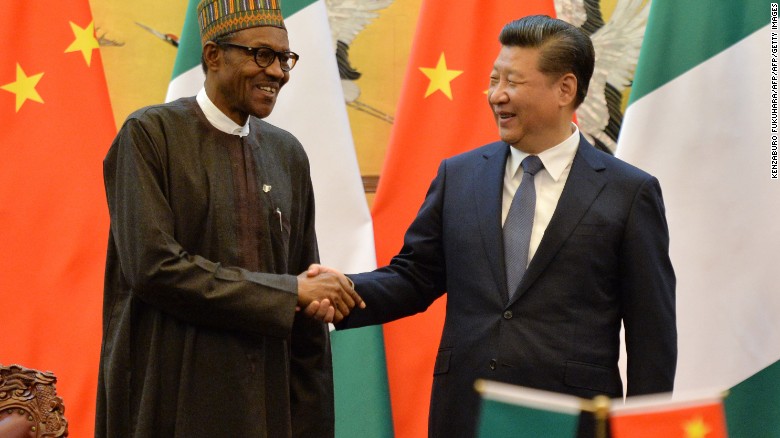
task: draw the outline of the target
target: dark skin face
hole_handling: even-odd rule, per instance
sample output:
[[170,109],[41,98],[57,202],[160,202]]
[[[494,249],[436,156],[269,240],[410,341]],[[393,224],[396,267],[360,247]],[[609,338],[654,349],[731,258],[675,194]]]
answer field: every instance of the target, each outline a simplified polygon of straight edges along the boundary
[[[279,60],[275,59],[271,65],[262,69],[256,64],[252,55],[246,51],[226,46],[220,46],[210,41],[203,48],[203,57],[207,67],[205,88],[208,96],[219,109],[239,125],[245,124],[249,115],[264,118],[271,114],[281,87],[289,81],[289,72],[282,71]],[[278,51],[285,51],[290,49],[286,30],[268,26],[261,26],[242,30],[235,33],[229,42],[250,47],[266,46]]]

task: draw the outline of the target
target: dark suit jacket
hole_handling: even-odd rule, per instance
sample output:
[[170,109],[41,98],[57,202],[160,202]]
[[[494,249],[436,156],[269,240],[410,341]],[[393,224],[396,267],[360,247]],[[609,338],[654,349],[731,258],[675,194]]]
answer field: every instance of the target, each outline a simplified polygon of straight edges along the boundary
[[480,400],[472,385],[478,377],[589,398],[601,393],[616,398],[624,393],[618,367],[621,321],[625,324],[628,361],[628,395],[672,391],[676,365],[675,277],[668,255],[669,238],[660,187],[655,177],[597,150],[582,138],[569,176],[548,228],[513,299],[508,301],[503,254],[501,215],[503,178],[509,145],[497,142],[443,161],[413,224],[408,228],[402,250],[387,267],[351,277],[369,307],[354,311],[338,328],[346,328],[386,322],[423,311],[447,290],[448,295],[445,324],[435,365],[429,423],[429,436],[441,438],[474,437]]

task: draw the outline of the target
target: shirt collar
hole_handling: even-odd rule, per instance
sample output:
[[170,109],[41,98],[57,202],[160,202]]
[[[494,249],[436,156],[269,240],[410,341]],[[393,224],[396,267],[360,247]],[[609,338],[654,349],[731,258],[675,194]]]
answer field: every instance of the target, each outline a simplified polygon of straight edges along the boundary
[[209,122],[217,129],[228,134],[244,137],[249,134],[249,117],[246,122],[243,126],[237,124],[220,110],[210,99],[205,92],[205,88],[201,88],[196,97],[197,102]]
[[[557,145],[538,154],[538,156],[544,165],[544,168],[553,179],[557,182],[567,167],[572,163],[578,147],[580,133],[576,124],[572,123],[573,132],[567,139]],[[523,159],[530,155],[514,147],[510,147],[510,170],[512,175],[515,175]]]

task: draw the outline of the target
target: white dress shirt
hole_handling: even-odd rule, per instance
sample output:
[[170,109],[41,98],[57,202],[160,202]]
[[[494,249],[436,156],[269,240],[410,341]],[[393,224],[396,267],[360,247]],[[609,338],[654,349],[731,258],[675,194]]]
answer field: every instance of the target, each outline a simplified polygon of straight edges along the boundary
[[201,88],[196,97],[197,102],[207,119],[216,129],[229,134],[245,137],[249,134],[249,120],[247,117],[247,122],[242,126],[236,123],[226,115],[217,107],[213,103],[207,95],[204,88]]
[[[573,134],[561,143],[537,155],[545,166],[534,177],[534,183],[536,194],[536,207],[529,248],[529,262],[533,257],[540,243],[554,212],[570,171],[573,160],[579,144],[579,128],[572,122]],[[522,160],[530,155],[510,146],[510,155],[507,159],[504,181],[502,204],[502,226],[505,221],[514,196],[521,182],[523,173],[520,169]]]

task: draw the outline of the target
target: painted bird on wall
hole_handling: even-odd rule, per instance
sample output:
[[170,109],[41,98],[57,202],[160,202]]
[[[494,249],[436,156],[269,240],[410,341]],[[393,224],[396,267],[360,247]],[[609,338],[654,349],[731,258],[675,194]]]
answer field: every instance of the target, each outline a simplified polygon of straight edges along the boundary
[[597,147],[610,153],[615,152],[623,116],[622,102],[624,90],[632,84],[647,21],[651,1],[635,0],[617,0],[610,20],[606,23],[602,17],[601,0],[554,0],[557,17],[579,27],[591,37],[596,54],[595,68],[590,82],[588,95],[576,112],[578,123],[582,133]]
[[341,81],[347,105],[390,123],[393,121],[393,117],[359,100],[361,90],[355,81],[361,77],[361,73],[351,65],[349,58],[349,48],[355,38],[368,25],[379,16],[379,12],[392,4],[394,0],[324,0],[328,13],[328,19],[331,29]]

